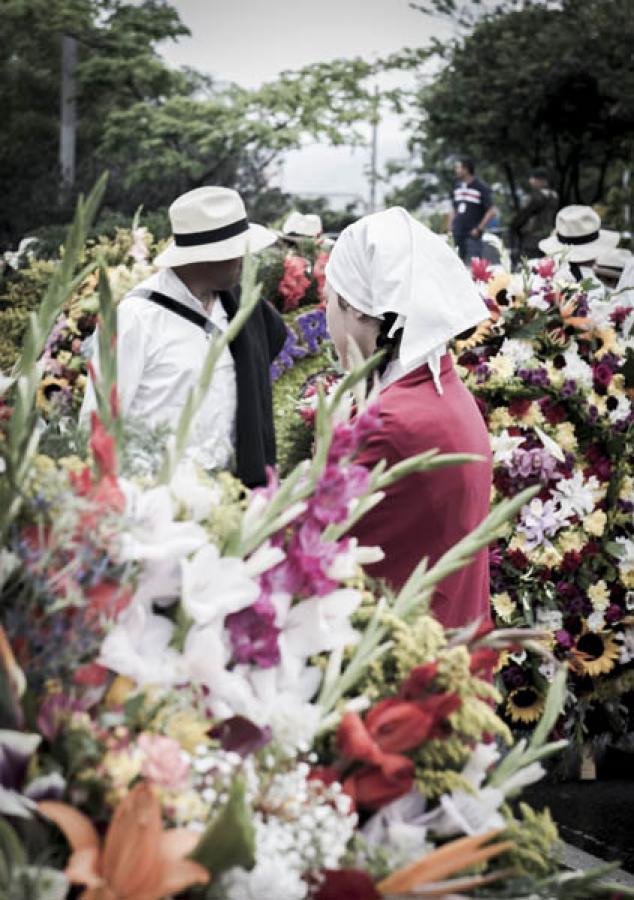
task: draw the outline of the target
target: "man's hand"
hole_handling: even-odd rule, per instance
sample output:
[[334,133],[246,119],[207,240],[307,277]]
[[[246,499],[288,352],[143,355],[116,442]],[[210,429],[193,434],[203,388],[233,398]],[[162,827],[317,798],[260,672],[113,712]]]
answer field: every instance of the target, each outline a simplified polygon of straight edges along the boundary
[[471,229],[470,236],[477,239],[481,238],[482,234],[482,230],[478,227]]

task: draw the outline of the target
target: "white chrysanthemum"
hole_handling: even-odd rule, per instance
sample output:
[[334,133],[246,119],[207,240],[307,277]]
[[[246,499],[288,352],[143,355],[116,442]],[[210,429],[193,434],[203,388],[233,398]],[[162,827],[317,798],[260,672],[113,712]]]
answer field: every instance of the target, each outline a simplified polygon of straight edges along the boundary
[[515,450],[523,443],[525,438],[522,436],[511,436],[506,428],[498,435],[490,434],[490,442],[493,455],[494,463],[505,463],[510,461]]
[[585,481],[581,471],[576,470],[571,478],[563,479],[556,484],[556,490],[553,495],[553,499],[559,500],[562,509],[568,514],[574,514],[582,517],[589,514],[594,510],[597,499],[597,493],[600,489],[599,483],[595,476],[591,476]]
[[534,357],[534,349],[532,344],[528,341],[518,339],[506,338],[501,345],[499,352],[512,360],[514,367],[515,371]]
[[593,381],[592,368],[578,354],[576,347],[568,349],[564,354],[564,358],[566,364],[563,370],[564,375],[567,380],[573,380],[581,387],[588,389],[592,387]]
[[619,660],[622,665],[624,665],[634,660],[634,627],[631,626],[626,628],[622,634],[617,635],[618,640],[622,641]]
[[605,618],[603,613],[599,611],[594,611],[587,619],[587,624],[590,631],[594,633],[597,633],[602,631],[605,625]]
[[626,575],[634,571],[634,540],[627,538],[623,536],[615,537],[615,541],[622,548],[618,561],[619,568],[622,575]]
[[557,610],[553,610],[539,609],[537,615],[537,620],[540,626],[552,631],[557,631],[563,627],[563,617],[561,612]]

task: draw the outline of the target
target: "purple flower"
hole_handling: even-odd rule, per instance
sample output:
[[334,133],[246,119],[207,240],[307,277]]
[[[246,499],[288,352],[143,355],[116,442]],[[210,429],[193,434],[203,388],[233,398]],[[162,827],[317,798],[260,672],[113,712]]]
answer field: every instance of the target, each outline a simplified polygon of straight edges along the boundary
[[608,365],[603,362],[593,368],[593,378],[594,384],[603,387],[608,387],[612,379],[613,373],[609,365]]
[[318,483],[310,505],[310,511],[317,521],[324,526],[332,523],[344,521],[348,513],[348,504],[350,500],[364,493],[367,489],[369,481],[369,471],[363,466],[351,464],[344,466],[328,463]]
[[234,660],[239,663],[254,663],[263,668],[273,667],[280,662],[280,652],[278,640],[280,630],[275,624],[275,609],[269,597],[263,595],[251,606],[227,616],[224,622],[230,637]]
[[520,448],[514,449],[512,457],[507,467],[512,478],[521,480],[524,485],[539,483],[546,484],[556,476],[556,461],[544,447],[527,450]]
[[540,387],[548,387],[549,383],[547,370],[543,367],[536,367],[538,368],[526,369],[519,369],[517,373],[520,378],[528,385]]
[[560,646],[565,649],[571,649],[574,643],[572,637],[568,631],[564,629],[560,629],[555,632],[555,637]]
[[211,737],[219,740],[223,750],[236,753],[243,757],[255,752],[270,742],[272,734],[270,726],[259,727],[248,719],[241,716],[233,716],[214,726],[210,732]]
[[576,393],[577,389],[577,382],[573,379],[567,379],[564,383],[561,389],[560,393],[562,397],[571,397]]
[[299,316],[296,320],[296,324],[300,331],[308,349],[308,353],[316,353],[319,349],[320,342],[328,339],[325,310],[318,309]]

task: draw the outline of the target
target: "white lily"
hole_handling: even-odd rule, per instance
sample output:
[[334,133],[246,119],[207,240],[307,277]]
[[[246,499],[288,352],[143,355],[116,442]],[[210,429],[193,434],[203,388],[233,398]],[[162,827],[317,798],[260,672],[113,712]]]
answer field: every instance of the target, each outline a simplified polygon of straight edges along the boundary
[[260,591],[259,585],[250,575],[246,564],[242,559],[235,557],[221,557],[216,545],[206,544],[197,551],[191,560],[185,559],[181,560],[182,581],[182,603],[187,613],[200,625],[208,624],[214,620],[222,620],[226,616],[252,605],[258,598]]

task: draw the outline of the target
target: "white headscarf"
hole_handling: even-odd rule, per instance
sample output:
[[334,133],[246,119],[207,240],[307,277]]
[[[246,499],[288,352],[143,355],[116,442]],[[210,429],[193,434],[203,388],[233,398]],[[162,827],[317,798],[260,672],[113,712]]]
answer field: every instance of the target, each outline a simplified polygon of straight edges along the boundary
[[327,281],[336,292],[356,309],[378,319],[388,312],[396,313],[398,318],[392,330],[403,328],[398,358],[405,372],[426,361],[430,365],[437,389],[442,392],[439,381],[440,356],[447,341],[488,318],[488,311],[463,263],[442,238],[411,217],[404,208],[394,207],[362,218],[345,229],[337,240],[325,269]]

